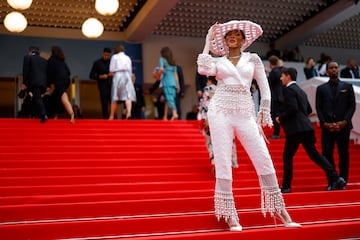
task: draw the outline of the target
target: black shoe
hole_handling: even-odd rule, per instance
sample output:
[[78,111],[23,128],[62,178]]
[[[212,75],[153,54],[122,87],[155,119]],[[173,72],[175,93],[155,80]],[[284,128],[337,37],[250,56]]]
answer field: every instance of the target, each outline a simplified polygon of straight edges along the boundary
[[40,122],[42,124],[44,124],[48,119],[49,118],[45,115],[46,116],[42,116]]
[[332,183],[330,191],[331,190],[343,190],[344,186],[345,186],[346,182],[342,177],[340,177],[333,183]]
[[281,191],[283,193],[291,193],[291,189],[289,188],[282,188]]

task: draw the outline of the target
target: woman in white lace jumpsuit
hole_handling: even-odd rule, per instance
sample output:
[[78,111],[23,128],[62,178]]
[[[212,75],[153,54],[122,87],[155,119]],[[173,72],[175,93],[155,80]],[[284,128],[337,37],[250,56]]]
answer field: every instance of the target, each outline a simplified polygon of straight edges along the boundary
[[[215,160],[216,180],[214,203],[215,203],[215,214],[218,219],[224,218],[232,231],[242,231],[235,205],[232,189],[232,174],[231,163],[232,143],[234,135],[238,138],[249,156],[257,172],[261,189],[261,210],[265,217],[267,211],[272,216],[280,218],[286,227],[300,227],[300,225],[292,221],[285,208],[284,201],[278,183],[275,170],[263,136],[262,126],[273,126],[270,114],[270,103],[271,97],[263,63],[257,54],[242,51],[263,33],[260,26],[250,21],[238,21],[234,20],[223,24],[216,24],[210,27],[203,52],[197,57],[198,73],[216,77],[218,83],[217,88],[209,106],[208,115]],[[257,81],[261,95],[261,100],[259,112],[256,118],[254,106],[250,90],[253,78]],[[210,52],[221,57],[213,57]]]

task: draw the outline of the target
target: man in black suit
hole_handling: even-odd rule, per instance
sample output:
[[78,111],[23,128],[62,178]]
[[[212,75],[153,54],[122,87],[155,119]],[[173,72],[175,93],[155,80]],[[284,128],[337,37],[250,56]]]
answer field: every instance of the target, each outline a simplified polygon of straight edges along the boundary
[[199,101],[202,98],[204,89],[207,85],[208,80],[208,76],[199,74],[197,71],[195,77],[196,93]]
[[280,111],[280,115],[276,117],[276,121],[283,126],[286,138],[283,155],[284,167],[282,191],[283,193],[287,193],[291,191],[291,184],[293,176],[293,158],[301,143],[310,159],[318,165],[326,174],[328,181],[330,184],[330,190],[337,190],[342,188],[345,184],[345,180],[339,176],[328,160],[317,151],[315,145],[316,140],[313,126],[308,116],[312,111],[311,107],[308,101],[306,93],[296,84],[297,71],[293,68],[283,68],[282,71],[281,80],[284,87],[284,101]]
[[340,77],[343,78],[360,79],[359,68],[355,60],[356,59],[349,59],[347,63],[347,67],[346,67],[340,71]]
[[30,47],[29,50],[28,55],[25,56],[23,62],[23,83],[21,89],[27,91],[30,96],[32,96],[32,102],[36,112],[41,117],[40,123],[45,123],[48,118],[46,113],[46,109],[41,95],[48,90],[49,84],[47,80],[47,60],[41,57],[40,54],[39,48],[35,47]]
[[322,153],[330,162],[335,169],[335,164],[333,155],[336,142],[339,156],[339,170],[340,176],[344,178],[347,183],[348,181],[349,159],[349,146],[350,132],[352,128],[352,122],[351,120],[355,111],[355,98],[353,86],[350,84],[339,80],[338,76],[339,72],[339,67],[337,62],[331,61],[327,66],[327,74],[329,77],[329,81],[317,87],[316,94],[316,108],[322,131]]
[[271,92],[271,115],[273,122],[273,128],[274,126],[273,135],[269,138],[273,139],[277,139],[280,138],[280,126],[275,120],[278,115],[279,115],[280,107],[283,101],[283,87],[280,79],[281,77],[282,64],[279,64],[280,60],[277,56],[274,55],[269,57],[269,65],[271,69],[268,79]]
[[108,119],[109,117],[109,108],[111,100],[111,86],[112,74],[111,74],[109,69],[111,53],[111,49],[109,48],[104,48],[103,50],[102,57],[94,62],[89,75],[90,79],[94,79],[97,80],[98,89],[100,94],[100,98],[102,110],[102,115],[104,119]]

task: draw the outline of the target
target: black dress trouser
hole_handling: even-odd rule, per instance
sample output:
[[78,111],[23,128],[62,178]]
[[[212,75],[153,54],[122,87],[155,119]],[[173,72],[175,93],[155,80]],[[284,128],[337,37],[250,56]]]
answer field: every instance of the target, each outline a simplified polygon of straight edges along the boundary
[[108,119],[109,117],[109,107],[111,100],[111,79],[107,79],[105,80],[98,80],[98,89],[100,94],[100,98],[102,111],[102,115],[104,119]]
[[41,96],[44,91],[45,88],[43,87],[31,87],[29,90],[33,95],[32,99],[33,105],[35,108],[36,113],[42,118],[43,118],[47,115],[46,113],[46,109],[43,101]]
[[313,162],[325,171],[329,185],[338,179],[338,175],[334,168],[327,159],[318,152],[315,146],[316,139],[315,136],[314,131],[306,131],[291,135],[287,135],[285,144],[284,149],[283,158],[284,164],[283,183],[282,188],[291,188],[291,184],[293,176],[293,158],[301,143],[307,154]]
[[322,134],[322,154],[327,158],[334,169],[336,169],[335,165],[334,156],[335,142],[337,145],[337,149],[339,157],[339,175],[344,178],[345,181],[348,182],[349,162],[349,149],[350,129],[346,128],[338,132],[331,132],[327,130],[323,129]]

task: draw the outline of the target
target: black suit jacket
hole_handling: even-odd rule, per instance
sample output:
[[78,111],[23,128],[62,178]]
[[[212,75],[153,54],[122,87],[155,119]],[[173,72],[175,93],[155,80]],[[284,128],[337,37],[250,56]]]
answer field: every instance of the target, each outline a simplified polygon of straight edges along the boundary
[[283,89],[284,101],[282,105],[279,117],[281,123],[284,129],[286,135],[291,135],[299,133],[313,130],[313,126],[308,116],[312,111],[311,107],[308,101],[308,99],[306,94],[295,82],[289,86]]
[[329,82],[323,84],[317,87],[316,94],[316,108],[318,117],[320,121],[321,126],[325,123],[331,123],[346,120],[348,124],[347,124],[346,128],[352,129],[352,122],[351,120],[355,111],[355,97],[353,87],[351,84],[344,82],[339,80],[335,96],[333,96],[332,89]]
[[41,87],[45,88],[49,85],[47,79],[47,60],[41,57],[37,54],[32,54],[34,55],[27,55],[24,57],[23,66],[23,82],[26,86],[30,88],[35,87]]
[[348,67],[347,67],[343,69],[342,69],[340,73],[340,77],[343,78],[353,78],[353,74],[354,76],[354,78],[360,78],[359,70],[354,70]]
[[202,75],[197,72],[196,73],[195,79],[196,87],[196,91],[199,91],[203,92],[205,86],[207,86],[208,77],[206,75]]
[[99,78],[100,75],[104,74],[108,74],[109,72],[110,59],[105,61],[102,57],[94,62],[89,75],[90,79],[100,80],[101,81]]
[[64,59],[62,59],[55,57],[50,57],[48,60],[48,66],[47,73],[48,79],[50,83],[54,83],[55,87],[61,89],[66,89],[69,87],[70,83],[70,77],[71,73],[69,68]]
[[180,92],[179,91],[180,96],[184,96],[185,94],[185,87],[184,78],[183,71],[181,66],[177,65],[177,70],[178,78],[179,82]]
[[268,79],[271,92],[271,100],[277,102],[282,102],[283,100],[283,88],[281,80],[280,81],[281,75],[282,67],[275,67],[270,71]]

